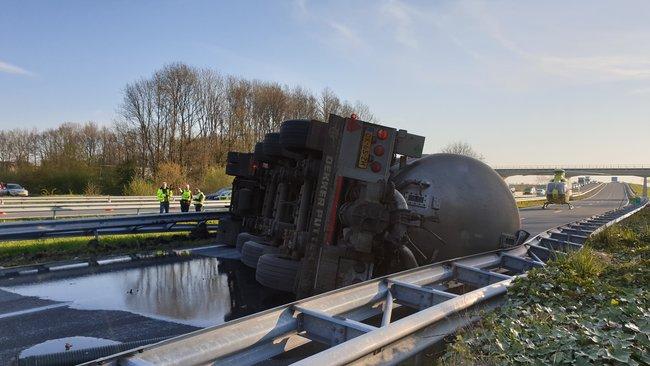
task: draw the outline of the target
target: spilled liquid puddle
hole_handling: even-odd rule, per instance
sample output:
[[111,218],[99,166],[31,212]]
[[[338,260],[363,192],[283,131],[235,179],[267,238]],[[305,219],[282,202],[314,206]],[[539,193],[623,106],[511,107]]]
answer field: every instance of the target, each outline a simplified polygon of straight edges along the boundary
[[30,347],[22,351],[19,356],[21,358],[62,352],[79,350],[97,347],[120,344],[120,342],[110,340],[101,338],[78,336],[70,337],[49,340],[44,342]]
[[9,287],[3,289],[25,296],[33,296],[61,302],[71,302],[70,307],[75,309],[90,310],[122,310],[154,318],[200,327],[205,327],[223,323],[232,311],[228,274],[219,272],[219,259],[207,257],[173,263],[168,263],[104,273]]

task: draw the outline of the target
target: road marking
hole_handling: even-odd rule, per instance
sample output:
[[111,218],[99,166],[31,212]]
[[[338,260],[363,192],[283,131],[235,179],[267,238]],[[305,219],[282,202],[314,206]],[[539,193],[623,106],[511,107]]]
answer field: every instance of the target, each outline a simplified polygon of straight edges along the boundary
[[558,213],[562,212],[562,210],[555,210],[554,213]]
[[29,314],[57,308],[64,307],[68,306],[72,302],[67,302],[65,303],[61,303],[29,309],[4,314],[0,314],[0,319],[3,319],[17,316]]

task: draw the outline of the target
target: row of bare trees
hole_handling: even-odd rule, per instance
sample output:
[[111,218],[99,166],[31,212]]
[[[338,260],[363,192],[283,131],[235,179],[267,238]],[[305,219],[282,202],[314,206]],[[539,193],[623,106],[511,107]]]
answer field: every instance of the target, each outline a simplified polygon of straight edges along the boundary
[[330,89],[325,89],[319,96],[301,87],[289,87],[273,82],[250,80],[229,76],[224,76],[213,70],[196,68],[183,64],[172,64],[156,72],[153,76],[127,85],[120,111],[122,119],[120,130],[132,132],[136,137],[137,160],[143,169],[154,170],[161,162],[172,161],[188,167],[197,166],[201,168],[223,162],[226,153],[231,150],[248,151],[267,133],[276,130],[284,120],[299,118],[311,118],[325,120],[330,113],[348,115],[354,112],[368,120],[373,119],[368,107],[358,102],[353,104],[339,99]]
[[124,185],[135,178],[148,179],[153,178],[161,165],[177,164],[192,181],[202,181],[201,174],[210,169],[214,176],[214,167],[223,166],[226,154],[229,150],[248,151],[269,132],[277,130],[284,120],[299,118],[326,120],[330,113],[345,115],[355,113],[368,122],[374,120],[369,108],[360,102],[352,103],[341,99],[328,88],[317,94],[299,86],[292,87],[276,83],[222,75],[215,70],[194,68],[180,62],[163,67],[149,77],[130,83],[125,87],[116,122],[104,128],[90,122],[85,124],[65,123],[55,128],[40,131],[19,129],[0,131],[0,181],[19,181],[36,190],[56,188],[60,192],[79,192],[90,187],[97,187],[105,193],[121,193]]

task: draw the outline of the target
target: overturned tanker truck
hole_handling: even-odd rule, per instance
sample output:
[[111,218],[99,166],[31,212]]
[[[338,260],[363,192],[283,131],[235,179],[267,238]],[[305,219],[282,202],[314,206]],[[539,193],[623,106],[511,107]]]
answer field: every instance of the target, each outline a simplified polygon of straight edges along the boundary
[[487,165],[473,158],[450,154],[435,154],[422,157],[424,138],[402,130],[361,121],[354,115],[347,118],[331,114],[328,123],[312,120],[291,120],[283,122],[278,133],[269,133],[256,145],[253,153],[229,152],[226,173],[234,176],[230,215],[220,222],[220,241],[238,247],[243,264],[256,269],[256,280],[267,287],[294,293],[301,298],[390,273],[438,261],[497,249],[517,244],[523,240],[515,201],[505,182]]

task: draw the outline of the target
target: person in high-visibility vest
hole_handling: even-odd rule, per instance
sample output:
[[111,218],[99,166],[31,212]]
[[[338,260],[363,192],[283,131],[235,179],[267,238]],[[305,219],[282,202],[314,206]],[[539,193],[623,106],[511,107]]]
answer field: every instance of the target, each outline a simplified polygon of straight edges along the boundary
[[196,212],[201,212],[205,200],[205,196],[203,192],[198,188],[195,188],[195,193],[193,197],[193,202],[195,209]]
[[160,213],[169,213],[169,203],[173,196],[173,190],[167,186],[167,182],[163,182],[161,187],[157,191],[157,197],[160,203]]
[[192,198],[192,193],[190,189],[190,185],[188,183],[185,188],[186,189],[181,189],[179,188],[181,195],[180,202],[181,212],[189,212],[190,202]]

